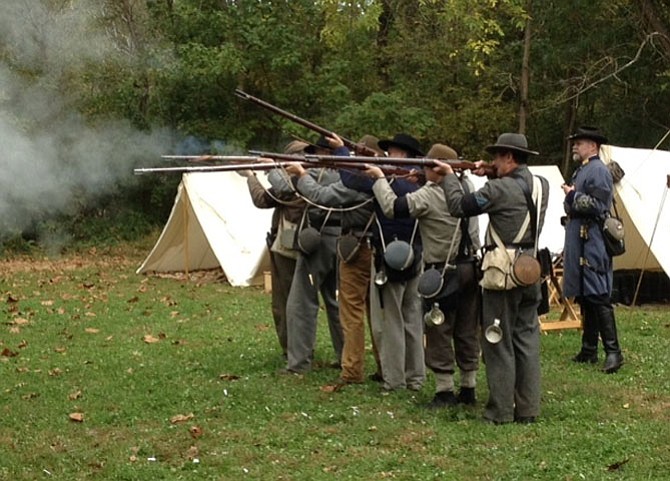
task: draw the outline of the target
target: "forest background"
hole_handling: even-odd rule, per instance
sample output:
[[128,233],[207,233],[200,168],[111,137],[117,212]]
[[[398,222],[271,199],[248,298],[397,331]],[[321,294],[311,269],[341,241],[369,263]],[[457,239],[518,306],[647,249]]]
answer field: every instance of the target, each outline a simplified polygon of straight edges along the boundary
[[416,136],[427,149],[435,141],[450,144],[466,159],[477,160],[503,130],[526,133],[531,147],[541,153],[536,163],[558,165],[566,177],[571,172],[566,136],[579,125],[598,125],[616,146],[669,149],[670,51],[670,8],[660,0],[368,0],[356,1],[314,0],[4,0],[0,5],[0,164],[0,241],[5,251],[29,250],[36,246],[58,253],[73,246],[105,244],[145,236],[165,223],[180,179],[173,175],[133,176],[133,167],[161,165],[160,154],[241,154],[250,149],[279,150],[294,136],[315,140],[317,135],[234,96],[236,87],[352,139],[369,133],[384,138],[403,131]]

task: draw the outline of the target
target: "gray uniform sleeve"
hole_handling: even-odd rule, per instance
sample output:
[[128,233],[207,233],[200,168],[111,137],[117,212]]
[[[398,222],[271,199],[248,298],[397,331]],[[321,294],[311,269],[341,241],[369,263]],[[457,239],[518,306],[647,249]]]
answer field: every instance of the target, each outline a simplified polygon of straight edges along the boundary
[[287,195],[295,192],[290,176],[282,169],[276,168],[268,172],[268,180],[270,184],[278,195]]
[[370,197],[365,194],[346,187],[341,180],[325,185],[320,184],[311,176],[301,176],[297,183],[298,191],[309,200],[320,205],[329,207],[348,206],[357,204],[363,202]]

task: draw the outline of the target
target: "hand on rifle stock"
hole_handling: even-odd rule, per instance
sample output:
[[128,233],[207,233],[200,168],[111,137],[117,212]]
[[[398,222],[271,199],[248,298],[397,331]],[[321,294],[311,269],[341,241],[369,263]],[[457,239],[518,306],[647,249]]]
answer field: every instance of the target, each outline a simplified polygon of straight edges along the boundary
[[381,168],[375,165],[365,164],[365,168],[362,171],[369,177],[375,179],[377,179],[385,177],[385,175]]
[[284,167],[287,173],[291,175],[300,176],[304,175],[306,173],[306,169],[303,167],[301,163],[297,162],[288,162]]
[[334,150],[340,148],[344,146],[344,142],[336,133],[332,133],[330,136],[326,136],[326,140],[327,140],[330,147]]
[[248,169],[244,169],[242,170],[236,170],[236,171],[238,174],[239,175],[246,178],[250,177],[254,175],[254,173],[252,170]]

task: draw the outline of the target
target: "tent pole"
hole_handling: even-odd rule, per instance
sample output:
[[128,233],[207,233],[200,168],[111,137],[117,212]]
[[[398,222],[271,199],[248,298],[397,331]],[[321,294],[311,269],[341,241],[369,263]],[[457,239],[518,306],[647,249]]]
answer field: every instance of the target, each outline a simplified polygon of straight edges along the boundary
[[666,191],[665,189],[660,203],[656,221],[652,233],[645,256],[644,260],[634,295],[632,303],[633,306],[636,305],[637,299],[641,285],[643,275],[650,252],[653,241],[660,218],[661,213],[664,205],[668,190],[670,187],[670,173],[667,177]]
[[185,194],[186,188],[186,184],[184,183],[184,179],[187,174],[183,174],[182,181],[182,195],[184,195],[183,212],[185,221],[184,224],[184,240],[185,244],[184,249],[184,261],[185,263],[184,268],[186,280],[190,279],[189,278],[189,260],[188,225],[189,221],[188,212],[190,204],[189,196]]

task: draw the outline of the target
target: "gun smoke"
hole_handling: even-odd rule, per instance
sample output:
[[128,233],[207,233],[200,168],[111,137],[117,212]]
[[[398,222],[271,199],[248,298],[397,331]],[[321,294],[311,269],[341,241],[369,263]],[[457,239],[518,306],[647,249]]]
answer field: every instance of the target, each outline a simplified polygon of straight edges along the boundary
[[100,7],[93,2],[80,1],[64,2],[62,8],[55,12],[44,1],[4,0],[0,5],[0,144],[2,151],[0,158],[0,236],[4,237],[21,232],[36,222],[57,214],[72,214],[100,195],[112,193],[120,184],[133,181],[132,169],[143,159],[157,159],[170,146],[171,136],[167,131],[140,132],[125,121],[106,121],[93,124],[85,119],[71,105],[71,99],[59,94],[59,83],[66,72],[73,72],[78,64],[102,61],[110,52],[112,42],[99,30],[92,28]]

